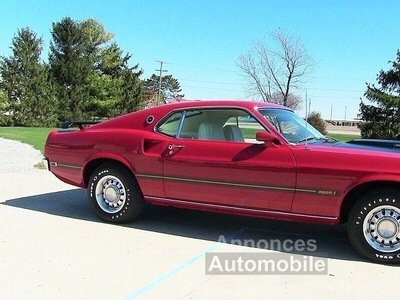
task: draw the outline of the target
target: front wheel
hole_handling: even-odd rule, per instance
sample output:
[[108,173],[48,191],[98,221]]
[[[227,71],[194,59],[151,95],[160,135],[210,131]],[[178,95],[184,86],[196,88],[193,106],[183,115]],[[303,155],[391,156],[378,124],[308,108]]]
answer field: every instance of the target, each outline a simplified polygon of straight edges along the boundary
[[350,240],[355,250],[362,256],[373,261],[383,263],[400,264],[400,192],[396,190],[377,190],[364,195],[349,213],[348,232]]
[[107,222],[118,223],[123,223],[131,221],[139,216],[144,204],[143,197],[133,175],[126,169],[115,164],[109,163],[100,166],[94,171],[89,181],[88,188],[88,199],[91,206],[97,216],[101,219]]

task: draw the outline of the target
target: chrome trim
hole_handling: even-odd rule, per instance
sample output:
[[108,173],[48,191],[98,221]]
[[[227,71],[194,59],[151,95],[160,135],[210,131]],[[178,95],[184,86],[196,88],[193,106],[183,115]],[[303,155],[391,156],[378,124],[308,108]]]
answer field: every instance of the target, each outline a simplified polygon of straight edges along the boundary
[[[339,196],[342,192],[335,190],[323,190],[310,188],[294,187],[277,186],[273,186],[258,184],[246,183],[236,182],[232,182],[214,181],[205,179],[193,178],[184,178],[158,175],[144,174],[137,173],[135,177],[146,179],[156,179],[168,181],[173,181],[185,183],[192,183],[207,184],[221,186],[243,188],[248,188],[265,190],[278,191],[291,192],[302,193],[315,194],[321,196]],[[173,147],[176,145],[169,145]],[[173,149],[168,149],[171,151]]]
[[100,179],[95,186],[95,197],[99,208],[100,208],[105,212],[109,214],[113,214],[117,213],[122,210],[125,205],[127,201],[127,197],[128,192],[123,183],[119,178],[111,175],[109,175]]
[[180,138],[180,137],[182,130],[184,121],[186,117],[187,110],[184,110],[182,113],[180,120],[180,123],[179,123],[177,132],[176,137],[179,138]]
[[308,189],[309,190],[303,189],[297,189],[293,187],[288,187],[270,186],[258,184],[241,183],[237,182],[231,182],[215,181],[203,179],[193,178],[184,178],[168,176],[157,175],[145,174],[139,174],[139,173],[135,176],[139,178],[150,179],[157,179],[169,181],[174,181],[178,182],[191,183],[208,184],[213,185],[244,188],[249,188],[269,190],[274,190],[294,192],[296,191],[312,193],[316,193],[319,191]]
[[375,250],[387,253],[392,253],[398,251],[400,248],[400,210],[398,207],[390,205],[381,205],[383,206],[378,206],[371,210],[366,216],[363,223],[363,232],[366,242]]
[[49,165],[52,167],[61,167],[75,169],[83,169],[83,167],[81,166],[66,164],[55,162],[49,162]]
[[[163,134],[163,133],[158,131],[157,129],[160,123],[162,122],[171,115],[177,112],[181,112],[181,113],[186,115],[186,111],[197,110],[201,110],[216,109],[220,110],[225,109],[235,109],[243,111],[247,113],[255,119],[267,132],[272,133],[271,130],[270,125],[273,127],[268,121],[264,121],[263,118],[259,118],[254,112],[256,111],[260,115],[262,114],[258,111],[260,107],[256,106],[253,107],[254,111],[249,109],[238,105],[230,105],[226,104],[218,105],[213,105],[209,103],[206,105],[200,101],[198,106],[185,106],[171,110],[162,117],[160,119],[155,125],[152,132]],[[181,118],[179,127],[182,128],[183,124],[183,120]],[[278,132],[278,136],[282,138],[284,142],[288,143],[287,142]],[[286,109],[284,108],[278,108],[271,108],[274,109]],[[180,137],[180,131],[176,138]],[[293,111],[287,108],[286,110]]]
[[155,119],[153,115],[151,115],[146,118],[146,122],[147,124],[151,124]]
[[169,203],[187,204],[199,207],[209,208],[213,208],[228,209],[237,211],[242,212],[252,212],[257,213],[270,214],[284,216],[290,216],[310,218],[316,219],[329,220],[333,221],[338,220],[338,217],[320,216],[303,214],[277,211],[265,210],[253,208],[237,207],[233,206],[221,205],[206,203],[193,202],[189,201],[180,200],[150,196],[143,196],[147,199],[152,199],[161,201]]

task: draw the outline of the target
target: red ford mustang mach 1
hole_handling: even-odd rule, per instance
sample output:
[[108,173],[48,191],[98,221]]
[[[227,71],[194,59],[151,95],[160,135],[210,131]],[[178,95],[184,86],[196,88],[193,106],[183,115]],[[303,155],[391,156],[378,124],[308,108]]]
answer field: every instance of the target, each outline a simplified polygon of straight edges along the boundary
[[348,231],[351,243],[360,255],[375,262],[400,263],[400,149],[396,141],[360,140],[345,143],[327,138],[287,108],[272,104],[247,101],[181,101],[135,112],[99,123],[89,122],[64,122],[63,128],[78,128],[50,132],[44,153],[49,170],[62,181],[86,189],[91,206],[98,217],[108,222],[129,222],[139,216],[145,201],[153,204],[270,218],[330,224],[348,223]]

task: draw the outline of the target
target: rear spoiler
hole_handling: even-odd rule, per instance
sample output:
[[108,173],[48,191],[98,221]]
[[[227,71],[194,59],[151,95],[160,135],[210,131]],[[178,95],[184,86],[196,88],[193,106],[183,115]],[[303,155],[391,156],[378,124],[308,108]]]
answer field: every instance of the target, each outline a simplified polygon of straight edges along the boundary
[[86,125],[92,125],[100,123],[102,121],[65,121],[61,123],[61,128],[64,129],[68,129],[75,126],[79,128],[79,129],[83,129],[85,126]]

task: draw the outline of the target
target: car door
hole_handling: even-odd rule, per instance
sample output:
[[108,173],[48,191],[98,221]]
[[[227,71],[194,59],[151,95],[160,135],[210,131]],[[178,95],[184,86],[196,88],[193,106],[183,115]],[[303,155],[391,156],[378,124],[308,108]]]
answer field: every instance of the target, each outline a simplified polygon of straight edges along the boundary
[[[168,149],[165,153],[163,177],[166,197],[171,200],[188,201],[216,205],[282,211],[290,211],[295,189],[296,178],[295,171],[295,166],[291,150],[285,145],[273,145],[267,146],[255,140],[255,130],[266,130],[258,123],[252,123],[253,133],[242,140],[232,140],[232,137],[223,136],[217,129],[220,125],[222,130],[228,126],[229,120],[238,119],[238,116],[232,118],[231,115],[245,115],[249,113],[236,109],[226,109],[215,111],[191,111],[192,118],[186,118],[181,126],[182,131],[178,138],[173,136],[167,144]],[[202,132],[202,125],[214,120],[214,126],[207,125],[206,133]],[[197,113],[199,117],[197,121],[194,117]],[[194,135],[197,129],[197,136]],[[238,127],[236,123],[233,127]]]

